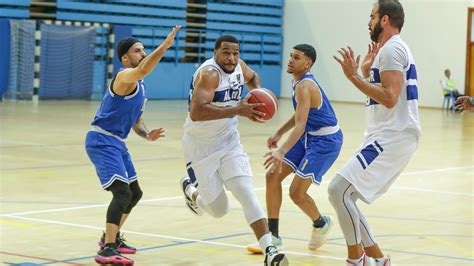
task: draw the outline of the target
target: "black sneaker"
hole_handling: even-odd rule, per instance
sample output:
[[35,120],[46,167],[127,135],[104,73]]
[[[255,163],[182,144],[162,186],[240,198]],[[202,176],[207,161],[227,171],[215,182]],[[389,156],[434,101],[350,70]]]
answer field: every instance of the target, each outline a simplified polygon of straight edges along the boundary
[[191,198],[186,194],[186,188],[187,190],[188,186],[192,186],[192,184],[191,179],[187,176],[185,177],[183,177],[180,181],[185,199],[186,206],[188,207],[190,211],[196,215],[200,216],[203,215],[203,210],[201,210]]
[[[125,254],[135,254],[137,250],[136,248],[130,246],[125,243],[126,240],[123,238],[123,234],[117,233],[116,241],[117,249],[120,253]],[[100,248],[104,248],[105,244],[105,234],[104,232],[99,242],[98,243]]]
[[281,253],[278,253],[277,248],[274,246],[268,246],[265,251],[266,256],[265,254],[264,266],[288,266],[289,264],[288,260],[285,254]]

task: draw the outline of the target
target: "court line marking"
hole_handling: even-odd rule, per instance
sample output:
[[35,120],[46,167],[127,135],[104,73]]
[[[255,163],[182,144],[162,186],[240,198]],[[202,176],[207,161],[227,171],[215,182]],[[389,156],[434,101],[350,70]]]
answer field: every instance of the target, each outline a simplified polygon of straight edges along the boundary
[[[125,230],[121,230],[123,233],[154,237],[174,240],[181,241],[191,241],[191,242],[207,244],[220,246],[235,247],[233,248],[245,249],[246,246],[224,243],[212,241],[192,239],[188,238],[179,237],[171,236],[156,234],[147,233]],[[83,228],[98,230],[102,232],[103,231],[103,227],[84,225],[64,222],[49,220],[26,217],[10,215],[6,217],[13,218],[31,221],[53,224],[68,226]],[[304,256],[315,257],[335,260],[344,261],[346,260],[346,258],[330,256],[311,254],[306,253],[289,251],[285,251],[285,254],[290,254]]]
[[[0,254],[4,254],[14,256],[27,258],[31,258],[41,260],[46,261],[49,263],[58,263],[63,262],[67,264],[76,265],[85,265],[83,264],[77,263],[64,261],[53,259],[46,258],[33,256],[29,255],[20,254],[7,252],[0,251]],[[18,264],[16,263],[12,265],[19,265],[22,263]],[[43,262],[42,264],[44,264]]]
[[[65,211],[83,209],[103,207],[110,205],[108,204],[101,204],[81,206],[76,207],[60,208],[43,210],[11,213],[4,214],[0,214],[0,218],[1,217],[12,215],[18,216],[19,215],[27,215],[44,213]],[[466,193],[445,191],[435,190],[404,187],[392,186],[393,189],[422,192],[442,194],[462,196],[467,196],[474,197],[474,193]],[[407,175],[423,173],[436,172],[467,169],[474,168],[474,164],[470,166],[454,167],[437,169],[416,171],[403,173],[400,175]],[[176,196],[172,197],[160,198],[154,199],[142,200],[139,202],[150,202],[165,201],[170,200],[183,199],[183,196]],[[265,190],[265,187],[262,187],[253,189],[256,191]],[[325,184],[330,183],[327,181],[325,181],[320,184]],[[287,187],[290,185],[285,185],[282,187]]]
[[[11,215],[16,215],[14,216],[23,215],[38,214],[43,213],[56,212],[73,210],[82,209],[102,207],[108,206],[110,204],[101,204],[73,207],[53,209],[34,211],[21,212],[13,213],[1,214],[0,217]],[[442,191],[416,188],[404,187],[393,186],[392,188],[402,190],[416,191],[423,192],[443,194],[463,196],[468,196],[473,197],[474,195],[473,193],[464,193],[458,192]],[[474,168],[474,164],[470,166],[454,167],[437,169],[416,171],[403,173],[400,175],[408,175],[424,173],[437,172]],[[160,198],[154,199],[142,200],[139,202],[151,202],[173,200],[178,199],[182,199],[184,196],[176,196],[174,197]],[[259,188],[255,188],[256,191],[261,190],[265,190],[265,187],[261,187]],[[324,184],[328,183],[328,180],[321,183]],[[288,185],[284,185],[284,187],[288,187]]]
[[[154,234],[123,230],[124,233],[161,238],[169,239],[177,241],[185,241],[183,242],[174,243],[152,247],[140,248],[138,249],[142,251],[169,247],[197,243],[207,244],[221,246],[233,247],[241,249],[245,249],[245,246],[211,241],[209,240],[214,240],[247,235],[252,236],[252,233],[243,233],[214,237],[201,240]],[[63,225],[82,228],[93,229],[103,231],[102,227],[84,225],[41,219],[24,217],[10,216],[10,218],[14,218],[38,222]],[[474,259],[468,258],[439,255],[427,253],[405,251],[394,249],[384,249],[387,251],[419,255],[425,256],[459,260],[474,261]],[[325,259],[340,260],[344,261],[345,258],[331,256],[312,254],[300,252],[288,251],[283,251],[287,254],[299,255],[300,256],[316,257]],[[94,256],[86,256],[77,258],[67,259],[60,261],[51,261],[43,264],[53,264],[61,262],[76,261],[92,258]],[[342,246],[346,244],[336,243],[333,241],[343,240],[343,238],[330,238],[327,244]],[[291,237],[283,237],[287,240],[308,241],[305,239]],[[417,234],[412,235],[395,235],[396,236],[422,236]],[[393,237],[394,235],[382,235],[379,237]]]

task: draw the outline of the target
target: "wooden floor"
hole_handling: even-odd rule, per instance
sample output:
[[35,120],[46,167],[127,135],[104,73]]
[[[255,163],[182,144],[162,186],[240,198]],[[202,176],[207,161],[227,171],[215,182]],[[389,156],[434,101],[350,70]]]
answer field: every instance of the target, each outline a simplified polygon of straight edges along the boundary
[[[98,250],[97,241],[103,229],[106,209],[110,200],[110,194],[103,191],[84,149],[84,138],[99,103],[86,101],[40,101],[39,103],[25,102],[0,102],[0,171],[1,177],[0,264],[21,264],[94,265],[93,257]],[[420,109],[423,133],[420,147],[404,172],[387,193],[372,205],[360,204],[378,238],[379,245],[392,257],[393,265],[474,265],[473,181],[474,177],[474,113],[454,114],[438,109]],[[141,202],[134,210],[123,230],[128,243],[139,248],[139,253],[130,256],[140,265],[262,265],[263,256],[248,254],[244,248],[246,244],[255,242],[238,203],[231,197],[231,212],[219,220],[207,216],[195,217],[186,209],[178,182],[185,172],[181,142],[183,122],[187,108],[185,101],[149,101],[144,117],[149,128],[165,127],[167,137],[155,143],[147,142],[132,133],[127,142],[136,166],[144,196]],[[280,230],[291,265],[344,265],[345,254],[345,242],[337,223],[327,244],[318,251],[312,252],[305,247],[311,231],[310,221],[291,201],[285,188]],[[364,129],[364,106],[340,103],[334,105],[344,133],[344,143],[341,155],[326,175],[321,187],[312,187],[309,192],[313,196],[322,212],[336,216],[327,199],[327,186],[338,168],[342,166],[361,143]],[[260,200],[264,204],[264,169],[262,165],[266,138],[291,115],[292,109],[290,100],[282,100],[280,112],[274,120],[266,124],[256,124],[241,118],[240,130],[243,144],[250,157],[255,176],[255,187]],[[285,180],[286,189],[290,180]]]

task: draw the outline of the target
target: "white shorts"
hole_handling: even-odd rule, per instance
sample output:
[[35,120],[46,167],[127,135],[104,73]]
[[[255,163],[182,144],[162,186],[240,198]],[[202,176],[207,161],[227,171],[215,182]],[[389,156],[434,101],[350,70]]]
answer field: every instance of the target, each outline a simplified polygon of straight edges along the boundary
[[249,162],[249,157],[244,151],[239,139],[238,133],[232,137],[217,143],[200,143],[185,135],[183,139],[183,145],[188,173],[193,181],[194,177],[197,182],[197,189],[204,202],[208,204],[212,203],[224,189],[224,181],[239,176],[253,176]]
[[371,203],[387,191],[390,186],[401,173],[408,163],[418,146],[418,136],[413,133],[402,133],[393,134],[380,134],[369,137],[346,164],[338,173],[354,186],[361,196],[364,202]]

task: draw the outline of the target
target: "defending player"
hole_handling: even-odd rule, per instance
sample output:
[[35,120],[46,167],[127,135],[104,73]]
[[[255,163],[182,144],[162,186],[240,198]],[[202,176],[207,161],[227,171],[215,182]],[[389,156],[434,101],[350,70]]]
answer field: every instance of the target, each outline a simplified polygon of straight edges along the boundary
[[[266,197],[269,227],[272,234],[272,240],[274,245],[281,249],[282,243],[279,233],[279,214],[282,201],[282,182],[290,173],[295,173],[290,189],[290,196],[294,203],[312,220],[312,233],[308,245],[308,249],[315,250],[322,246],[326,241],[333,224],[331,216],[321,215],[313,199],[307,192],[311,184],[320,185],[323,176],[338,157],[342,144],[343,136],[338,124],[335,114],[331,105],[323,90],[310,70],[316,60],[316,50],[308,44],[300,44],[293,47],[287,67],[287,72],[293,75],[293,104],[295,113],[276,133],[267,140],[268,149],[278,148],[277,149],[266,154],[265,168],[269,168],[266,174]],[[279,148],[277,144],[282,136],[291,129],[291,132],[285,142]],[[256,253],[263,252],[257,245],[247,246],[248,251]]]
[[95,258],[96,262],[102,264],[109,264],[120,263],[124,265],[133,265],[134,261],[121,255],[124,253],[131,254],[136,253],[136,249],[125,244],[119,232],[134,206],[138,203],[143,194],[138,183],[137,176],[131,158],[124,141],[132,128],[140,136],[149,141],[154,141],[163,136],[164,130],[161,128],[148,131],[141,117],[146,101],[146,93],[143,78],[151,72],[162,58],[166,50],[172,46],[176,33],[181,27],[176,25],[162,44],[153,51],[150,55],[146,56],[143,44],[137,38],[127,38],[120,41],[117,48],[117,54],[124,68],[115,75],[104,97],[92,123],[92,129],[87,133],[85,145],[88,156],[94,165],[98,176],[103,188],[112,193],[112,200],[107,210],[105,235],[101,238],[99,244],[101,248]]

